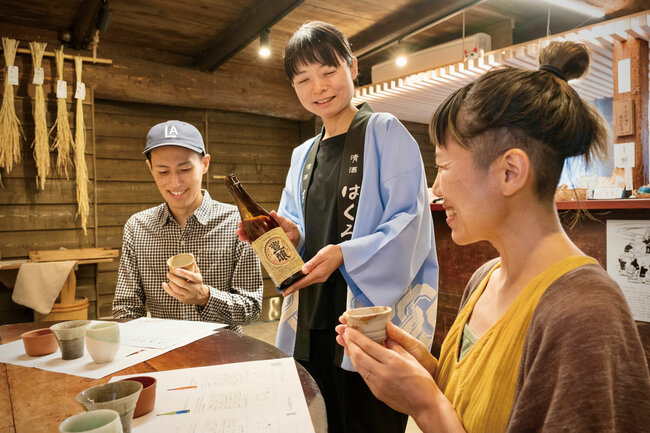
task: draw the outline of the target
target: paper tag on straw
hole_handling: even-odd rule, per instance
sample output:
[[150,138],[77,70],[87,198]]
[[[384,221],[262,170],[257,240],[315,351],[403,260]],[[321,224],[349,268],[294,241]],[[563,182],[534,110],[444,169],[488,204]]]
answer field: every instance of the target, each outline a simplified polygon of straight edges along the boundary
[[67,85],[66,81],[61,80],[57,80],[56,91],[56,97],[59,98],[66,99],[67,97]]
[[77,82],[76,90],[75,95],[75,99],[79,99],[84,100],[86,94],[85,83],[81,82]]
[[44,70],[42,67],[38,67],[34,69],[33,84],[38,85],[42,85],[44,82]]
[[17,66],[8,66],[7,76],[8,82],[11,85],[18,85],[19,83],[19,70]]

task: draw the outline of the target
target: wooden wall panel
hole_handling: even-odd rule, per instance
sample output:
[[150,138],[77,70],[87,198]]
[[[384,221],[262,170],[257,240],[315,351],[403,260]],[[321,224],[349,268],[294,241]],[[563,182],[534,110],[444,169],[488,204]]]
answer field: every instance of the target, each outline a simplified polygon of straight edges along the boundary
[[[48,180],[45,191],[36,191],[34,180],[36,173],[29,143],[23,143],[23,159],[10,174],[2,173],[5,188],[0,190],[0,248],[3,258],[25,257],[30,250],[65,247],[69,248],[95,246],[121,248],[123,227],[127,219],[135,213],[161,203],[162,198],[145,163],[143,152],[147,132],[155,124],[171,119],[183,120],[196,126],[204,137],[211,160],[210,170],[204,181],[212,198],[232,204],[232,199],[220,177],[235,172],[249,193],[268,210],[277,209],[293,149],[310,135],[314,124],[253,114],[137,104],[100,100],[84,106],[87,131],[86,160],[90,176],[89,188],[91,203],[88,235],[84,238],[76,212],[76,201],[73,170],[69,172],[70,180],[54,172]],[[110,315],[120,258],[112,262],[80,267],[86,273],[78,278],[78,292],[90,300],[90,317]],[[405,123],[420,145],[430,185],[435,174],[434,153],[430,144],[426,125]],[[25,123],[25,131],[30,137],[31,99],[26,95],[18,98],[16,106]],[[278,296],[268,275],[264,271],[264,308],[278,309],[278,302],[269,300]],[[262,319],[277,318],[277,311],[263,311]],[[53,122],[54,101],[48,101],[49,121]],[[26,314],[14,304],[14,320]],[[7,304],[0,292],[0,313]]]

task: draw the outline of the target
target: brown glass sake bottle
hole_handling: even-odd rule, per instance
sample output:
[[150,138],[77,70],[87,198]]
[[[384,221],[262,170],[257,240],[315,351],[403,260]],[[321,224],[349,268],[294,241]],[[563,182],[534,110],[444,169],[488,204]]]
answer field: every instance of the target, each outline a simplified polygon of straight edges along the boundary
[[304,263],[302,259],[284,231],[265,209],[260,206],[245,190],[234,174],[229,174],[225,179],[226,186],[232,195],[238,208],[242,221],[244,229],[252,246],[261,262],[273,281],[278,291],[283,291],[296,281],[306,276],[300,271]]

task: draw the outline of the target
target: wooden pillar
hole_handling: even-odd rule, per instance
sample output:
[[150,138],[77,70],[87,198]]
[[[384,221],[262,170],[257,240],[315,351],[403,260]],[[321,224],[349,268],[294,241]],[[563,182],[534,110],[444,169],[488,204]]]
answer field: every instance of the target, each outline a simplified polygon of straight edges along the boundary
[[[635,142],[635,165],[632,170],[632,180],[634,189],[647,184],[649,180],[648,119],[648,103],[649,99],[648,72],[648,42],[641,39],[631,38],[624,41],[614,40],[613,52],[614,114],[614,143]],[[630,90],[619,94],[619,61],[630,59]],[[633,120],[633,133],[622,131],[618,122],[626,123]],[[631,118],[625,118],[626,103],[631,109]],[[622,103],[618,101],[632,101],[631,105],[627,102]]]

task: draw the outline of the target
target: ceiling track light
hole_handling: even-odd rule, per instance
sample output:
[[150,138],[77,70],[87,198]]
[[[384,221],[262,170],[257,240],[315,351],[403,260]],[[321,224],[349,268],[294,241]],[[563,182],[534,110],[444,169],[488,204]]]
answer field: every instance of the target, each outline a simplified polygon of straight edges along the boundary
[[260,35],[260,40],[259,55],[262,57],[269,57],[271,53],[270,48],[270,31],[269,29],[265,29]]

